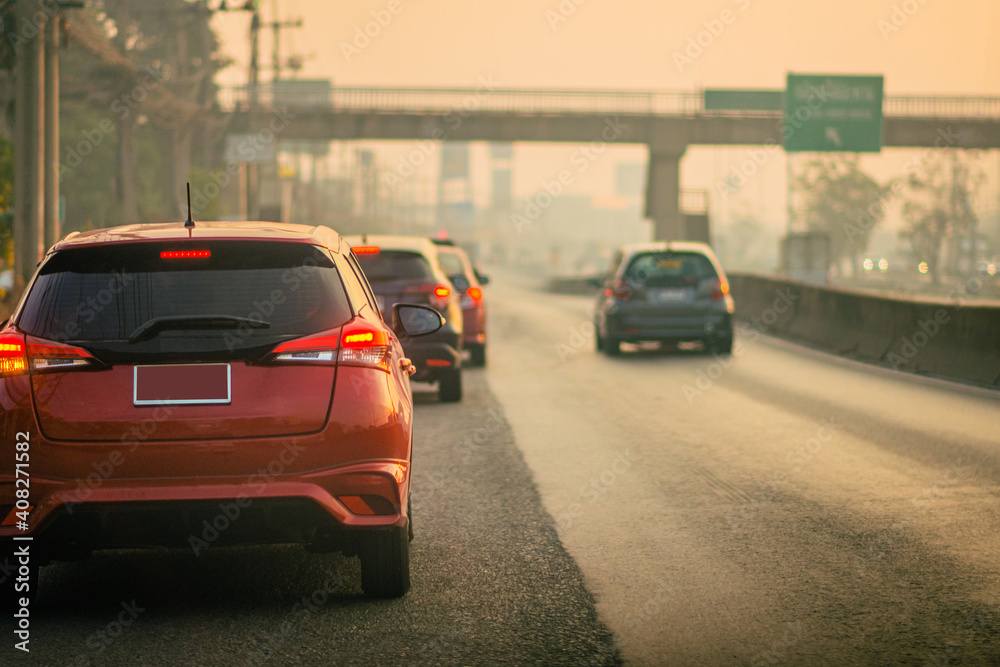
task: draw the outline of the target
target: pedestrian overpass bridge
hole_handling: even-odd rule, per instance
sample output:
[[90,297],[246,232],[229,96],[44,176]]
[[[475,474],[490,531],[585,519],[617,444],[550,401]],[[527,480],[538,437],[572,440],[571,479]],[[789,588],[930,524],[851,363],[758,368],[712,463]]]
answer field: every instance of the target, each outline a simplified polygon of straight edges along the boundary
[[[281,132],[282,139],[326,141],[363,139],[512,142],[548,142],[645,144],[649,151],[645,215],[653,220],[656,239],[683,238],[683,218],[680,212],[680,161],[689,145],[761,146],[765,156],[780,149],[786,129],[783,111],[705,109],[701,91],[619,91],[518,89],[500,88],[484,77],[476,88],[408,88],[334,87],[276,99],[271,85],[259,85],[254,96],[247,87],[222,90],[220,98],[223,109],[232,113],[230,133],[249,134],[267,125],[266,117],[281,110],[290,120]],[[883,147],[985,149],[1000,148],[1000,97],[962,97],[890,95],[883,99]]]

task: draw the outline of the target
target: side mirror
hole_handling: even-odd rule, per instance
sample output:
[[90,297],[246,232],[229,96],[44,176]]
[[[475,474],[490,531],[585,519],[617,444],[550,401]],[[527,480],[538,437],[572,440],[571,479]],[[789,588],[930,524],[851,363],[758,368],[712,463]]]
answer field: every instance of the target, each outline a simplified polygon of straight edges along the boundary
[[431,307],[408,304],[395,304],[393,308],[392,328],[399,334],[408,337],[413,337],[425,335],[436,332],[444,326],[446,319],[437,311]]
[[489,276],[482,274],[475,270],[475,274],[477,279],[481,285],[485,286],[489,284],[490,280]]

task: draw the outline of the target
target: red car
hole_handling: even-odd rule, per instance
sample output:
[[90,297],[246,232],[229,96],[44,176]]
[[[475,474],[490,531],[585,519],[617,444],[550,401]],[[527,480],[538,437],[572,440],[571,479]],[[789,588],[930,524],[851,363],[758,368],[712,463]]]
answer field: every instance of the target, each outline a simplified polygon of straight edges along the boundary
[[392,327],[382,320],[373,294],[347,243],[330,228],[268,223],[199,223],[190,229],[181,224],[136,225],[71,234],[49,251],[11,318],[0,326],[0,403],[3,407],[0,447],[0,533],[9,548],[30,549],[30,575],[16,581],[16,599],[28,604],[37,584],[37,567],[51,560],[75,559],[99,549],[161,547],[190,548],[197,554],[218,545],[299,543],[316,552],[341,551],[361,557],[363,591],[374,598],[400,596],[409,589],[409,502],[413,409],[409,383],[410,361],[404,357],[400,339],[434,332],[442,326],[441,315],[429,307],[402,305],[394,309]]
[[478,368],[486,365],[486,307],[483,287],[489,283],[489,279],[475,270],[465,251],[451,241],[434,239],[434,243],[438,246],[439,262],[453,285],[461,296],[460,304],[463,314],[464,348],[470,351],[470,364]]

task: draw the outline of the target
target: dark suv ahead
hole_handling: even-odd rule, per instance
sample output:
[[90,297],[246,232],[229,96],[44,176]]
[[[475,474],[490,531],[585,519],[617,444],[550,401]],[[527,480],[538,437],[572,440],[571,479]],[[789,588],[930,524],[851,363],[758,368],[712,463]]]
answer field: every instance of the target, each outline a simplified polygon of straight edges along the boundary
[[98,549],[163,547],[190,548],[197,554],[216,545],[298,543],[316,551],[339,551],[360,555],[363,590],[372,597],[400,596],[409,588],[409,500],[413,413],[409,371],[399,339],[436,331],[443,322],[431,308],[403,306],[394,310],[394,327],[383,321],[370,288],[347,244],[331,228],[269,223],[197,223],[192,229],[180,224],[136,225],[72,234],[49,250],[11,319],[0,326],[0,461],[0,537],[20,548],[30,544],[32,569],[14,591],[15,599],[28,602],[36,584],[37,566],[51,559],[76,559]]
[[711,351],[728,355],[732,351],[733,337],[732,317],[734,306],[726,276],[715,255],[707,244],[689,242],[663,242],[622,246],[613,259],[595,310],[595,335],[597,348],[612,356],[620,353],[620,343],[627,342],[659,341],[668,343],[700,341]]
[[437,383],[439,398],[442,402],[459,402],[462,397],[462,379],[461,368],[463,344],[463,316],[458,294],[441,266],[436,245],[424,237],[367,235],[347,237],[375,293],[379,306],[383,311],[401,303],[432,306],[445,317],[445,325],[434,334],[406,342],[404,346],[416,369],[413,380]]

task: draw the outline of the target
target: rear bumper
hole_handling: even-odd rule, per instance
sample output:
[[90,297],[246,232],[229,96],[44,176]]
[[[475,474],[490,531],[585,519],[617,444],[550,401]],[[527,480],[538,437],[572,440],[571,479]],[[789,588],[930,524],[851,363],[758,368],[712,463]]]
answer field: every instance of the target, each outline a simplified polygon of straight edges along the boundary
[[622,341],[669,340],[681,341],[727,338],[732,337],[731,316],[726,312],[710,312],[698,315],[674,316],[624,310],[616,312],[610,312],[605,315],[605,336],[615,338]]
[[461,353],[455,346],[439,342],[426,342],[422,341],[409,344],[405,349],[406,356],[414,363],[416,371],[411,379],[415,381],[435,381],[443,375],[461,367]]
[[[406,461],[370,461],[305,473],[273,474],[265,470],[252,476],[180,479],[106,479],[90,488],[75,481],[57,480],[32,475],[30,503],[34,506],[28,520],[30,528],[26,534],[13,526],[0,527],[0,536],[31,534],[42,550],[57,556],[61,551],[155,547],[191,548],[197,551],[212,545],[287,543],[312,543],[325,540],[349,543],[351,531],[406,526],[410,468]],[[367,498],[379,514],[355,514],[338,498],[348,496]],[[0,505],[14,505],[13,479],[6,477],[0,480]]]

